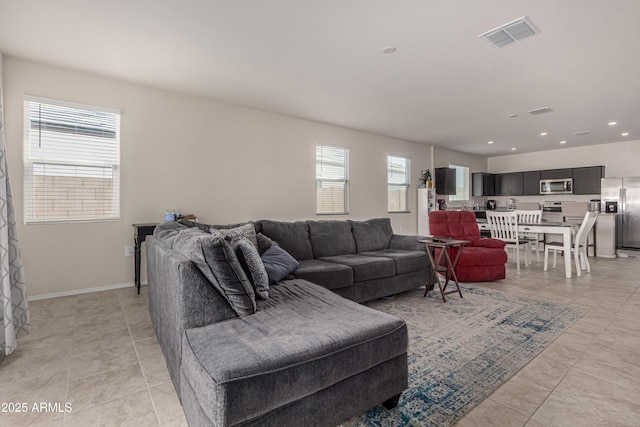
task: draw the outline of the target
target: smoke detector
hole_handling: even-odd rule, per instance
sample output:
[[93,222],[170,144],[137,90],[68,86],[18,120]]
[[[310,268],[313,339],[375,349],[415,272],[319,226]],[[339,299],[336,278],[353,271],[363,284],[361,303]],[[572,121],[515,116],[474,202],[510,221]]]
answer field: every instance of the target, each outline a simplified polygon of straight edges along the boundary
[[486,32],[477,36],[488,42],[493,48],[499,48],[533,35],[539,33],[539,32],[525,16]]

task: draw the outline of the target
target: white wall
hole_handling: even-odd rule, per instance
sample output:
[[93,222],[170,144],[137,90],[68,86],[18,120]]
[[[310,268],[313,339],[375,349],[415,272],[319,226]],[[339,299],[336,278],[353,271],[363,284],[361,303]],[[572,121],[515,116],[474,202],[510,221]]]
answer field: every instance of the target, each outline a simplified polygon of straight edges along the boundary
[[605,165],[605,177],[640,176],[640,168],[638,164],[640,157],[640,140],[633,141],[551,150],[532,153],[516,154],[488,158],[488,172],[495,173],[535,170]]
[[470,172],[487,172],[487,157],[483,156],[459,152],[441,147],[434,147],[434,167],[447,167],[451,164],[458,166],[465,166],[470,168]]
[[[121,220],[114,223],[27,225],[20,223],[18,229],[29,295],[34,296],[133,282],[133,258],[124,256],[124,246],[133,244],[133,223],[161,221],[165,209],[179,209],[184,213],[195,213],[201,222],[218,224],[265,218],[284,220],[313,219],[361,219],[390,216],[395,232],[409,234],[417,231],[416,199],[419,171],[431,166],[430,147],[424,145],[255,110],[109,79],[81,72],[36,63],[12,57],[5,57],[4,68],[7,147],[17,218],[23,218],[22,107],[24,94],[121,109]],[[319,142],[351,147],[351,213],[347,216],[320,217],[315,215],[315,145]],[[388,154],[410,156],[412,187],[409,214],[387,214],[386,160]]]

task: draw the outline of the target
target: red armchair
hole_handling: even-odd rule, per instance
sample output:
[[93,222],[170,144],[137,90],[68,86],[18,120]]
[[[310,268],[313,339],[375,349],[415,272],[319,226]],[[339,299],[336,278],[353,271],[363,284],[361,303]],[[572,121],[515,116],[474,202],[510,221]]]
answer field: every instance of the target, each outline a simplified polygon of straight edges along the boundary
[[[462,282],[472,282],[497,280],[506,278],[505,265],[507,261],[507,254],[504,248],[506,244],[503,240],[488,238],[481,238],[475,215],[472,211],[434,211],[429,214],[430,233],[435,237],[447,237],[462,240],[466,240],[470,242],[463,250],[455,270],[458,280]],[[457,248],[452,248],[449,254],[452,260],[456,256]],[[436,249],[436,258],[439,254],[440,249]]]

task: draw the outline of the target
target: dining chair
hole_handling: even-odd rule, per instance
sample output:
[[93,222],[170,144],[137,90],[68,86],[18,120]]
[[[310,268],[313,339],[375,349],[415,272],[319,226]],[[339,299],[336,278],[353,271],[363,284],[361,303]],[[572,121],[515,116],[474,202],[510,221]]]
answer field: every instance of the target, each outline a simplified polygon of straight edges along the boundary
[[524,247],[525,251],[525,265],[528,266],[530,262],[532,240],[527,238],[521,237],[518,232],[518,218],[515,211],[507,212],[487,212],[487,220],[491,233],[491,237],[502,240],[506,242],[506,248],[514,248],[516,253],[516,258],[517,270],[520,270],[520,246]]
[[[541,223],[542,219],[542,209],[530,210],[516,209],[518,224],[537,224]],[[520,236],[531,240],[533,245],[535,243],[535,249],[537,262],[541,261],[540,260],[540,250],[544,250],[540,247],[541,243],[544,248],[544,239],[541,239],[539,233],[520,233]]]
[[[581,276],[581,271],[585,269],[587,273],[590,273],[590,265],[588,259],[588,237],[597,219],[598,212],[586,212],[583,220],[579,228],[574,237],[571,249],[571,254],[564,254],[564,256],[569,256],[573,255],[576,266],[577,276]],[[556,268],[557,262],[557,251],[564,251],[564,247],[561,243],[549,242],[545,244],[544,272],[548,269],[548,256],[550,251],[553,251],[554,258],[553,261],[553,267]]]

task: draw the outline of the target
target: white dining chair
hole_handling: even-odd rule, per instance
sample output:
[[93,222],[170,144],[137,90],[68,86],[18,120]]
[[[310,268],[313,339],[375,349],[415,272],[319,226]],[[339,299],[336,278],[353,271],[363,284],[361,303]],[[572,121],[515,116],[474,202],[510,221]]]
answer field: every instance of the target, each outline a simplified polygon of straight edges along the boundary
[[486,212],[487,220],[491,233],[491,237],[502,240],[506,242],[505,251],[508,247],[515,249],[516,257],[517,270],[520,270],[520,247],[524,247],[525,251],[525,265],[528,266],[530,262],[531,250],[531,239],[520,237],[518,230],[518,219],[515,211],[507,212]]
[[[577,276],[581,276],[581,271],[585,269],[587,273],[590,273],[590,265],[588,259],[588,237],[597,219],[598,212],[587,212],[578,230],[575,234],[571,248],[571,254],[564,254],[564,256],[569,256],[573,255],[576,266]],[[548,256],[550,251],[553,251],[553,267],[556,268],[557,262],[557,255],[558,251],[565,251],[562,243],[547,242],[545,246],[544,272],[548,270]]]
[[[518,224],[537,224],[541,223],[542,219],[542,209],[530,210],[516,209]],[[543,251],[544,243],[544,239],[541,239],[539,233],[520,233],[520,236],[525,238],[530,239],[535,249],[537,262],[540,262],[540,251]]]

